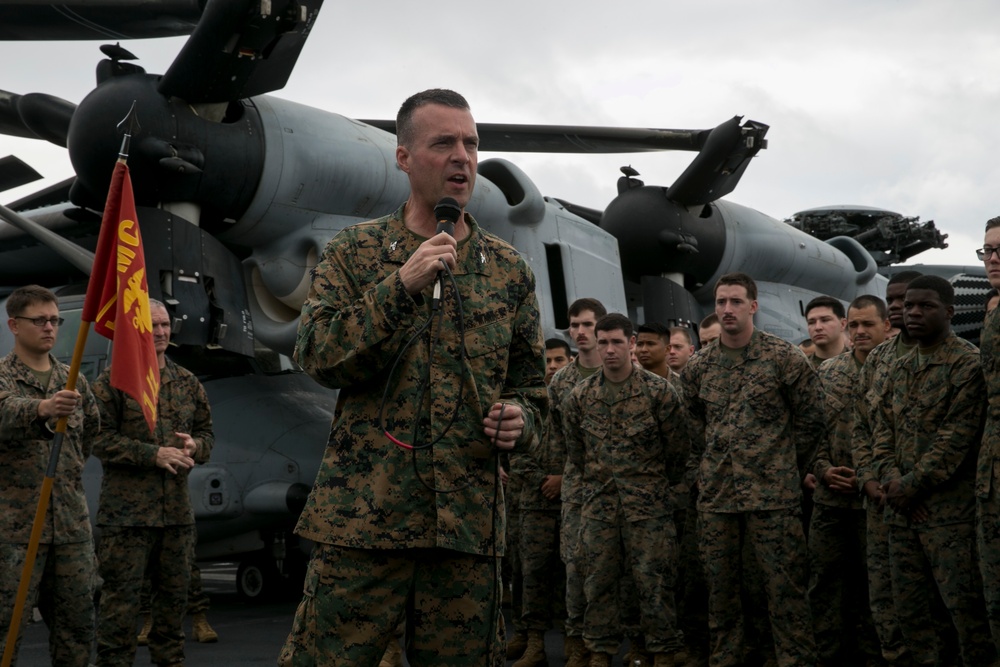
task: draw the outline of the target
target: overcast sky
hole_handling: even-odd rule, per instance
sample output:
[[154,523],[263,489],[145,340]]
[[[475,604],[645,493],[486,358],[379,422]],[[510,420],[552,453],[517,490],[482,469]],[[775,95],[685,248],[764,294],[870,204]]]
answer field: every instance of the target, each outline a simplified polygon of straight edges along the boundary
[[[913,262],[973,264],[986,219],[999,215],[1000,147],[1000,3],[928,0],[842,0],[835,2],[761,0],[749,3],[726,0],[597,2],[554,0],[508,0],[503,3],[404,2],[350,3],[327,0],[288,86],[275,95],[352,117],[392,118],[405,96],[428,87],[450,87],[466,95],[478,121],[709,129],[736,114],[771,125],[768,148],[755,159],[730,199],[781,219],[806,208],[842,204],[876,206],[934,222],[949,236],[949,249],[919,254]],[[631,164],[648,184],[669,185],[693,156],[689,153],[600,156],[503,155],[523,168],[545,194],[600,209],[615,195],[619,166]],[[47,92],[77,103],[93,87],[100,42],[50,43],[0,43],[0,88],[16,93]],[[0,155],[17,154],[54,183],[72,174],[65,151],[42,142],[0,137]],[[182,38],[123,42],[150,72],[164,72],[183,43]],[[38,184],[0,195],[5,203],[34,190]]]

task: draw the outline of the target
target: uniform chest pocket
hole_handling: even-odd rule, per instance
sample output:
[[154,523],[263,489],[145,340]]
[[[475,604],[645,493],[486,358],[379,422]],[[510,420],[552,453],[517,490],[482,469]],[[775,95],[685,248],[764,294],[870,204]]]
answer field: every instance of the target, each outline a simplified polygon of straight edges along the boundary
[[610,433],[610,425],[607,419],[595,417],[596,416],[587,415],[580,424],[581,429],[587,437],[603,442],[607,440]]
[[655,437],[658,429],[658,425],[655,419],[650,415],[646,414],[636,415],[632,418],[627,420],[623,427],[624,436],[631,442],[643,442]]
[[747,386],[742,393],[741,400],[758,419],[764,422],[771,422],[781,420],[786,411],[784,402],[774,385],[769,383],[756,382]]

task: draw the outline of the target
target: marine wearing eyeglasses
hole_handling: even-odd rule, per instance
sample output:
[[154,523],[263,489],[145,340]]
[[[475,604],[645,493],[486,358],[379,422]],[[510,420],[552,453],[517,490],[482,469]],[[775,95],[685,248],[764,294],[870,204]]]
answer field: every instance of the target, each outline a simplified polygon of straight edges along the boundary
[[[0,610],[0,627],[6,635],[21,574],[39,494],[48,463],[52,430],[60,417],[68,418],[47,514],[37,554],[26,609],[38,606],[50,631],[49,648],[52,664],[82,667],[89,664],[95,624],[93,599],[96,576],[95,560],[89,515],[81,479],[84,463],[91,451],[91,437],[99,431],[98,407],[83,376],[78,378],[76,391],[65,390],[68,368],[51,355],[61,320],[56,296],[49,290],[35,285],[16,289],[7,300],[8,326],[15,339],[13,351],[0,361],[0,490]],[[0,652],[5,646],[0,636]]]
[[[978,462],[976,480],[976,532],[980,569],[983,579],[987,615],[994,640],[1000,651],[1000,501],[997,462],[1000,457],[1000,340],[1000,308],[986,315],[982,330],[980,356],[988,402],[985,428]],[[1000,287],[1000,216],[986,222],[984,246],[976,250],[977,256],[983,261],[990,284],[995,288]]]
[[990,261],[995,253],[997,256],[998,260],[1000,260],[1000,246],[996,247],[988,245],[984,245],[984,247],[976,249],[976,253],[979,260],[986,262]]
[[18,320],[25,320],[30,322],[37,327],[42,328],[47,324],[55,328],[61,326],[65,320],[61,317],[50,317],[40,316],[36,317],[14,316],[13,319]]

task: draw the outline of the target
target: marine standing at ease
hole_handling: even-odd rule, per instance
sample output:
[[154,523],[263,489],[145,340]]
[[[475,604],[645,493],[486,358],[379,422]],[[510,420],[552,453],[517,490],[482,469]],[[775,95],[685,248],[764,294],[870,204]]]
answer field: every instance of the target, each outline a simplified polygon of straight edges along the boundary
[[822,387],[805,357],[789,343],[754,328],[752,317],[757,310],[756,283],[746,274],[732,273],[722,276],[715,285],[716,312],[723,328],[720,339],[692,357],[682,376],[684,395],[692,417],[693,438],[691,466],[697,469],[699,536],[709,593],[710,667],[728,667],[741,664],[744,638],[740,598],[741,547],[744,539],[750,542],[765,576],[769,615],[774,632],[777,663],[782,667],[799,667],[815,664],[815,649],[807,597],[807,553],[800,516],[801,484],[819,442],[826,437]]
[[[393,214],[345,229],[329,243],[316,269],[300,322],[295,358],[319,383],[340,389],[336,417],[316,482],[297,526],[297,533],[316,542],[305,580],[304,595],[278,663],[284,665],[377,664],[395,627],[406,616],[409,665],[502,665],[505,659],[501,632],[499,562],[504,543],[503,500],[495,451],[527,447],[538,435],[545,408],[543,340],[532,272],[512,246],[487,232],[465,211],[476,179],[478,133],[466,100],[450,90],[429,90],[407,99],[397,115],[397,165],[410,179],[411,195]],[[462,209],[452,236],[436,232],[435,205],[444,197],[452,197]],[[444,262],[447,268],[438,312],[431,293]]]
[[140,593],[144,576],[148,571],[152,589],[152,627],[147,639],[151,658],[156,665],[174,667],[184,664],[184,635],[182,625],[186,613],[189,579],[196,535],[194,515],[188,487],[188,472],[195,464],[207,462],[215,439],[207,394],[195,375],[165,357],[170,341],[170,317],[163,303],[150,299],[150,310],[154,347],[160,371],[160,384],[155,431],[151,434],[139,402],[110,385],[110,366],[93,383],[101,414],[102,430],[94,445],[94,454],[101,460],[104,470],[97,521],[102,531],[98,555],[103,583],[97,633],[97,667],[126,667],[133,664],[137,647],[136,620],[140,615]]
[[[983,326],[980,355],[988,402],[984,432],[977,468],[975,492],[977,500],[976,515],[976,531],[981,571],[984,587],[987,616],[995,645],[1000,654],[1000,309],[994,309],[987,316]],[[977,250],[978,258],[984,262],[988,279],[994,288],[1000,287],[1000,216],[987,221],[983,247]]]

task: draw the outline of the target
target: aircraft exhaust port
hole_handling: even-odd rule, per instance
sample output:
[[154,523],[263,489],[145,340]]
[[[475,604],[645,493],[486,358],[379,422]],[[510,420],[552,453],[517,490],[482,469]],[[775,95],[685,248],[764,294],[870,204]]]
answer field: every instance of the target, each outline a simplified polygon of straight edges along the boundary
[[291,513],[297,516],[303,508],[311,488],[306,484],[272,481],[251,489],[244,498],[244,505],[247,511],[256,514],[282,514]]

